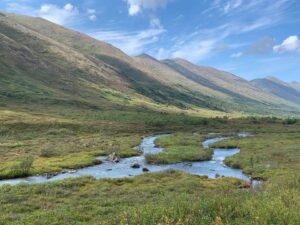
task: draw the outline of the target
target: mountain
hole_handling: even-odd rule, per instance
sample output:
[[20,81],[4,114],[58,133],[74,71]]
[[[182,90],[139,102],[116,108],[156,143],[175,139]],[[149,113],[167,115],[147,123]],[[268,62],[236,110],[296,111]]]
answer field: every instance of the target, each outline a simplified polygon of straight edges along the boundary
[[263,79],[258,79],[251,81],[252,84],[258,88],[262,89],[262,90],[271,94],[279,97],[288,101],[292,102],[296,104],[300,104],[300,92],[295,89],[294,87],[289,84],[277,79],[278,78],[272,77],[267,77]]
[[300,91],[300,83],[298,82],[292,82],[290,85],[295,89],[298,91]]
[[[285,99],[283,99],[270,93],[258,88],[250,82],[227,72],[218,70],[214,68],[209,67],[205,67],[193,64],[185,60],[181,59],[175,59],[171,60],[164,60],[164,63],[175,70],[180,73],[187,78],[201,85],[204,85],[215,91],[220,92],[227,96],[229,98],[229,102],[234,103],[236,107],[249,110],[250,112],[253,108],[255,111],[266,112],[276,109],[280,104],[287,105],[291,105],[291,103]],[[295,104],[294,107],[298,107]]]
[[0,34],[1,45],[0,54],[4,57],[0,64],[1,72],[1,97],[8,103],[16,102],[26,104],[27,101],[45,104],[85,104],[95,108],[106,108],[116,104],[123,107],[124,104],[142,102],[149,104],[157,103],[168,104],[183,108],[189,105],[214,109],[205,100],[184,91],[180,91],[168,86],[153,78],[136,65],[135,60],[109,44],[99,41],[78,32],[69,30],[45,20],[38,18],[2,13],[0,17]]
[[284,115],[285,114],[294,115],[300,113],[300,108],[296,102],[257,87],[250,82],[226,72],[211,68],[198,66],[182,59],[160,61],[146,54],[132,58],[110,44],[92,38],[84,34],[70,30],[40,18],[23,16],[1,12],[0,17],[0,107],[27,107],[36,108],[33,106],[54,107],[75,107],[102,110],[171,110],[180,111],[188,109],[197,112],[204,109],[213,116],[219,112],[235,112]]

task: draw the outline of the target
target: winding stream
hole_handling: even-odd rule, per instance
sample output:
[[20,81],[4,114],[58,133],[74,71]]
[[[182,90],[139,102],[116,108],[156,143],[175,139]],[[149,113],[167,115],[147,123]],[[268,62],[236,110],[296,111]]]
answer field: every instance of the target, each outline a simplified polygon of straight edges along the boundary
[[[24,178],[4,180],[0,180],[0,185],[8,184],[13,185],[24,183],[30,184],[61,180],[69,178],[73,178],[83,176],[92,176],[97,179],[110,178],[121,178],[139,175],[143,173],[143,168],[147,168],[151,172],[156,172],[170,169],[181,170],[194,175],[205,175],[211,178],[215,178],[216,174],[221,175],[219,176],[233,177],[249,181],[249,177],[243,174],[241,170],[232,168],[225,166],[223,162],[225,158],[239,153],[240,149],[214,149],[213,158],[209,161],[195,162],[189,163],[185,162],[167,165],[150,165],[145,162],[145,154],[156,154],[164,150],[162,148],[156,147],[154,143],[161,135],[157,135],[144,138],[138,148],[142,151],[141,155],[133,157],[121,159],[119,163],[110,162],[106,160],[106,157],[97,157],[104,162],[102,164],[84,168],[71,172],[59,174],[50,178],[44,175]],[[225,139],[222,136],[217,138],[212,138],[202,142],[203,148],[208,148],[210,144],[218,142]],[[142,167],[135,169],[130,167],[134,163],[138,163]]]

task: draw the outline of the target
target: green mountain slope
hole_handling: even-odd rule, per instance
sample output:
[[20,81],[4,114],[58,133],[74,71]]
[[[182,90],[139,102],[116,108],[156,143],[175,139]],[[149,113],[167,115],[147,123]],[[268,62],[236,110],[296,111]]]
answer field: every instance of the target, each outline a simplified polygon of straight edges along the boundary
[[221,92],[228,97],[228,101],[234,109],[241,110],[264,113],[267,113],[273,111],[277,111],[282,113],[286,113],[290,110],[292,111],[299,107],[288,100],[281,97],[265,91],[257,87],[250,82],[227,72],[222,71],[212,68],[195,65],[185,60],[181,59],[174,59],[172,60],[164,60],[163,62],[171,68],[172,68],[187,78],[201,85],[204,85],[209,88],[217,92]]
[[[203,99],[195,98],[188,93],[179,91],[165,85],[151,77],[134,65],[134,60],[117,49],[109,45],[86,36],[77,32],[71,31],[41,19],[6,14],[0,16],[1,54],[5,56],[1,63],[1,88],[2,98],[8,98],[7,103],[22,100],[35,100],[44,103],[48,101],[57,104],[60,100],[68,102],[77,101],[103,108],[112,103],[110,98],[114,98],[117,102],[121,99],[141,98],[145,101],[167,104],[172,104],[178,107],[184,107],[189,104],[201,107],[211,108]],[[27,85],[16,86],[16,80],[21,81]],[[15,96],[16,89],[20,96]]]
[[189,109],[196,112],[205,109],[213,114],[218,112],[235,112],[269,114],[298,114],[300,110],[295,104],[257,88],[250,83],[233,75],[210,68],[200,67],[183,60],[170,60],[162,62],[146,55],[131,57],[109,44],[94,39],[81,33],[67,29],[40,18],[36,18],[5,13],[0,13],[0,94],[1,106],[26,106],[30,105],[69,106],[84,108],[109,110],[111,109],[134,110],[138,108],[167,111],[171,109],[178,111]]

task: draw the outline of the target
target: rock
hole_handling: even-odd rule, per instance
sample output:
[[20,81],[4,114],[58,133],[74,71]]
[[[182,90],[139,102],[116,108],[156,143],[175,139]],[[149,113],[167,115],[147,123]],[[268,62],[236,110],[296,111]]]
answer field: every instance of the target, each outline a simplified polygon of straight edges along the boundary
[[136,163],[133,163],[131,166],[131,168],[138,169],[136,168],[140,168],[140,164]]
[[113,162],[118,163],[120,161],[120,157],[114,152],[112,154],[108,155],[107,160]]
[[51,173],[47,173],[46,175],[46,179],[50,179],[60,174],[58,173],[60,172],[55,172]]
[[186,163],[185,166],[187,166],[192,167],[192,163],[190,162],[188,163]]
[[267,180],[263,177],[257,176],[251,176],[251,178],[249,179],[256,181],[265,181]]
[[61,174],[72,173],[70,174],[75,173],[77,172],[77,170],[69,169],[65,169],[61,171]]
[[217,172],[215,175],[215,178],[219,178],[220,176],[219,172],[218,174]]
[[243,189],[248,189],[252,186],[249,184],[242,184],[238,186],[238,188]]
[[143,172],[149,172],[149,169],[147,168],[143,168]]
[[112,169],[106,169],[106,171],[112,171]]

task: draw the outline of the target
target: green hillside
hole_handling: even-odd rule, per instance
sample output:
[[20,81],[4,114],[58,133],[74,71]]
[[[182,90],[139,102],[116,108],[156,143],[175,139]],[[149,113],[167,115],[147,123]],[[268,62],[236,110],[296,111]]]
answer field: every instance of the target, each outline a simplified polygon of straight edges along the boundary
[[[288,84],[272,79],[272,85],[258,85],[226,72],[193,64],[183,59],[158,60],[145,54],[131,58],[117,48],[78,32],[67,29],[40,18],[0,13],[0,225],[78,224],[133,225],[299,225],[300,191],[300,129],[298,93],[299,83]],[[152,143],[143,143],[147,146],[152,144],[164,149],[158,154],[146,154],[141,159],[156,166],[179,165],[187,168],[186,172],[174,170],[157,171],[146,164],[134,169],[136,157],[143,155],[141,141],[158,134],[169,134],[160,136]],[[92,175],[113,173],[123,160],[131,163],[120,169],[129,170],[128,177],[96,180]],[[246,181],[229,176],[223,177],[214,168],[217,163],[222,170],[235,168],[234,172],[245,175]],[[32,182],[32,176],[42,177],[46,183],[34,184],[4,185],[12,179]],[[238,153],[223,160],[214,158],[214,151],[230,149]],[[201,142],[224,136],[224,140],[204,148]],[[77,171],[81,177],[54,181],[57,176],[72,176]],[[111,154],[118,157],[119,164],[105,160]],[[188,169],[199,171],[198,175],[188,173]],[[133,170],[144,174],[134,177]],[[211,174],[217,179],[211,179],[203,174]],[[84,169],[90,177],[81,176]],[[88,167],[96,165],[91,174]],[[99,168],[100,164],[109,166]],[[256,185],[251,186],[253,180]]]
[[16,105],[28,108],[33,105],[66,106],[71,106],[89,109],[115,110],[121,107],[124,111],[140,107],[150,110],[161,111],[185,111],[190,113],[211,112],[211,116],[219,115],[219,112],[233,114],[237,113],[252,114],[297,115],[300,109],[292,103],[259,90],[246,81],[232,75],[212,69],[205,69],[205,76],[209,75],[210,79],[200,76],[201,72],[199,67],[190,63],[170,60],[165,62],[160,62],[150,57],[141,57],[133,58],[128,56],[115,47],[87,36],[78,32],[67,29],[42,19],[4,13],[0,14],[0,36],[1,40],[0,53],[2,57],[0,64],[0,91],[1,105],[7,107]]

